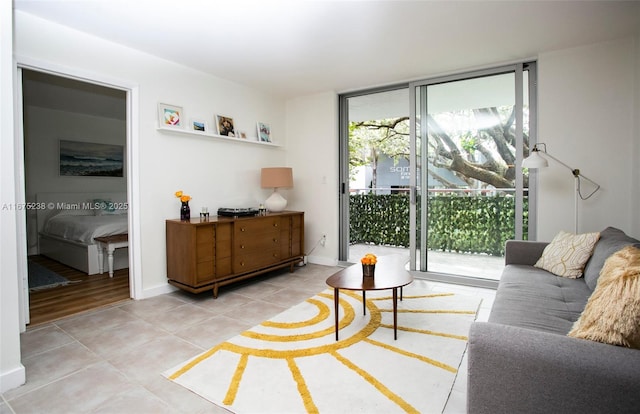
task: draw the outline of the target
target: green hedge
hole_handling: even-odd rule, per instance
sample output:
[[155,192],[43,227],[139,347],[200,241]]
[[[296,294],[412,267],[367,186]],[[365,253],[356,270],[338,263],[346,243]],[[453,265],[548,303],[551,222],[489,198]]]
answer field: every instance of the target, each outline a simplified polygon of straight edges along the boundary
[[[452,195],[430,195],[428,202],[428,228],[429,250],[465,253],[482,253],[497,256],[503,256],[505,240],[514,239],[515,199],[508,195],[484,196]],[[365,243],[390,246],[409,247],[409,197],[405,194],[393,194],[389,195],[350,195],[350,244]],[[524,228],[526,237],[528,203],[525,198]]]

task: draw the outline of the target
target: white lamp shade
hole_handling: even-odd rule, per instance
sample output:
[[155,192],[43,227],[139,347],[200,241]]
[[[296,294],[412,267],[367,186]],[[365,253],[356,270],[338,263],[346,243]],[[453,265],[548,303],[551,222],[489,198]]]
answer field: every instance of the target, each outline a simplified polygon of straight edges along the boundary
[[538,153],[541,152],[536,150],[531,152],[531,154],[527,158],[523,160],[522,165],[523,168],[535,169],[540,168],[544,168],[548,167],[548,161]]
[[265,200],[265,206],[269,212],[281,212],[286,208],[287,204],[287,200],[278,192],[276,188],[269,198]]

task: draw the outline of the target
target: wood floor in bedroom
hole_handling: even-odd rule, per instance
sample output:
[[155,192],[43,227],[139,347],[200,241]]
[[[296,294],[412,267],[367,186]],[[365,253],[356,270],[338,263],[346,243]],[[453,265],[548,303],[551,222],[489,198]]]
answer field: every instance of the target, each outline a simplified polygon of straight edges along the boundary
[[99,275],[89,275],[60,263],[42,256],[30,256],[30,259],[68,279],[75,282],[68,285],[29,293],[30,327],[60,319],[71,315],[121,302],[130,299],[129,282],[129,274],[128,269],[115,270],[113,278],[110,278],[107,272]]

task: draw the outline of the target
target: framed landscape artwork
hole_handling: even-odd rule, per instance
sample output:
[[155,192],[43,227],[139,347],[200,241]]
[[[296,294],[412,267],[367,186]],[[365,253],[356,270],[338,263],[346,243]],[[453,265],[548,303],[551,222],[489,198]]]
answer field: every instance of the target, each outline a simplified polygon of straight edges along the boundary
[[234,123],[233,119],[229,117],[218,115],[216,115],[216,123],[219,136],[220,135],[232,137],[236,136],[235,130]]
[[162,127],[174,128],[179,129],[183,128],[183,110],[181,107],[159,103],[158,108],[159,126]]
[[59,147],[59,170],[60,176],[92,176],[115,177],[123,177],[123,170],[124,146],[64,140],[60,140]]
[[269,125],[258,121],[257,126],[258,140],[262,142],[271,142],[271,134]]
[[197,119],[193,119],[191,122],[191,126],[193,131],[202,132],[209,132],[207,131],[206,122],[203,120]]

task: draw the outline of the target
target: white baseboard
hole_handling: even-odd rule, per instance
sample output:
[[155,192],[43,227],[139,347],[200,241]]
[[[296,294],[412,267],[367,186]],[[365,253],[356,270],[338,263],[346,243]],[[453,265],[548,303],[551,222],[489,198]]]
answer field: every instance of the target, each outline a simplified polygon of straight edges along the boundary
[[139,299],[145,299],[173,292],[179,289],[167,283],[166,284],[143,290],[142,295]]
[[26,371],[24,366],[21,363],[19,366],[12,370],[8,372],[4,372],[0,373],[0,393],[4,393],[9,390],[13,389],[25,384],[26,380]]
[[337,259],[320,256],[307,256],[306,259],[306,263],[319,264],[319,265],[332,266],[337,266],[338,262]]

